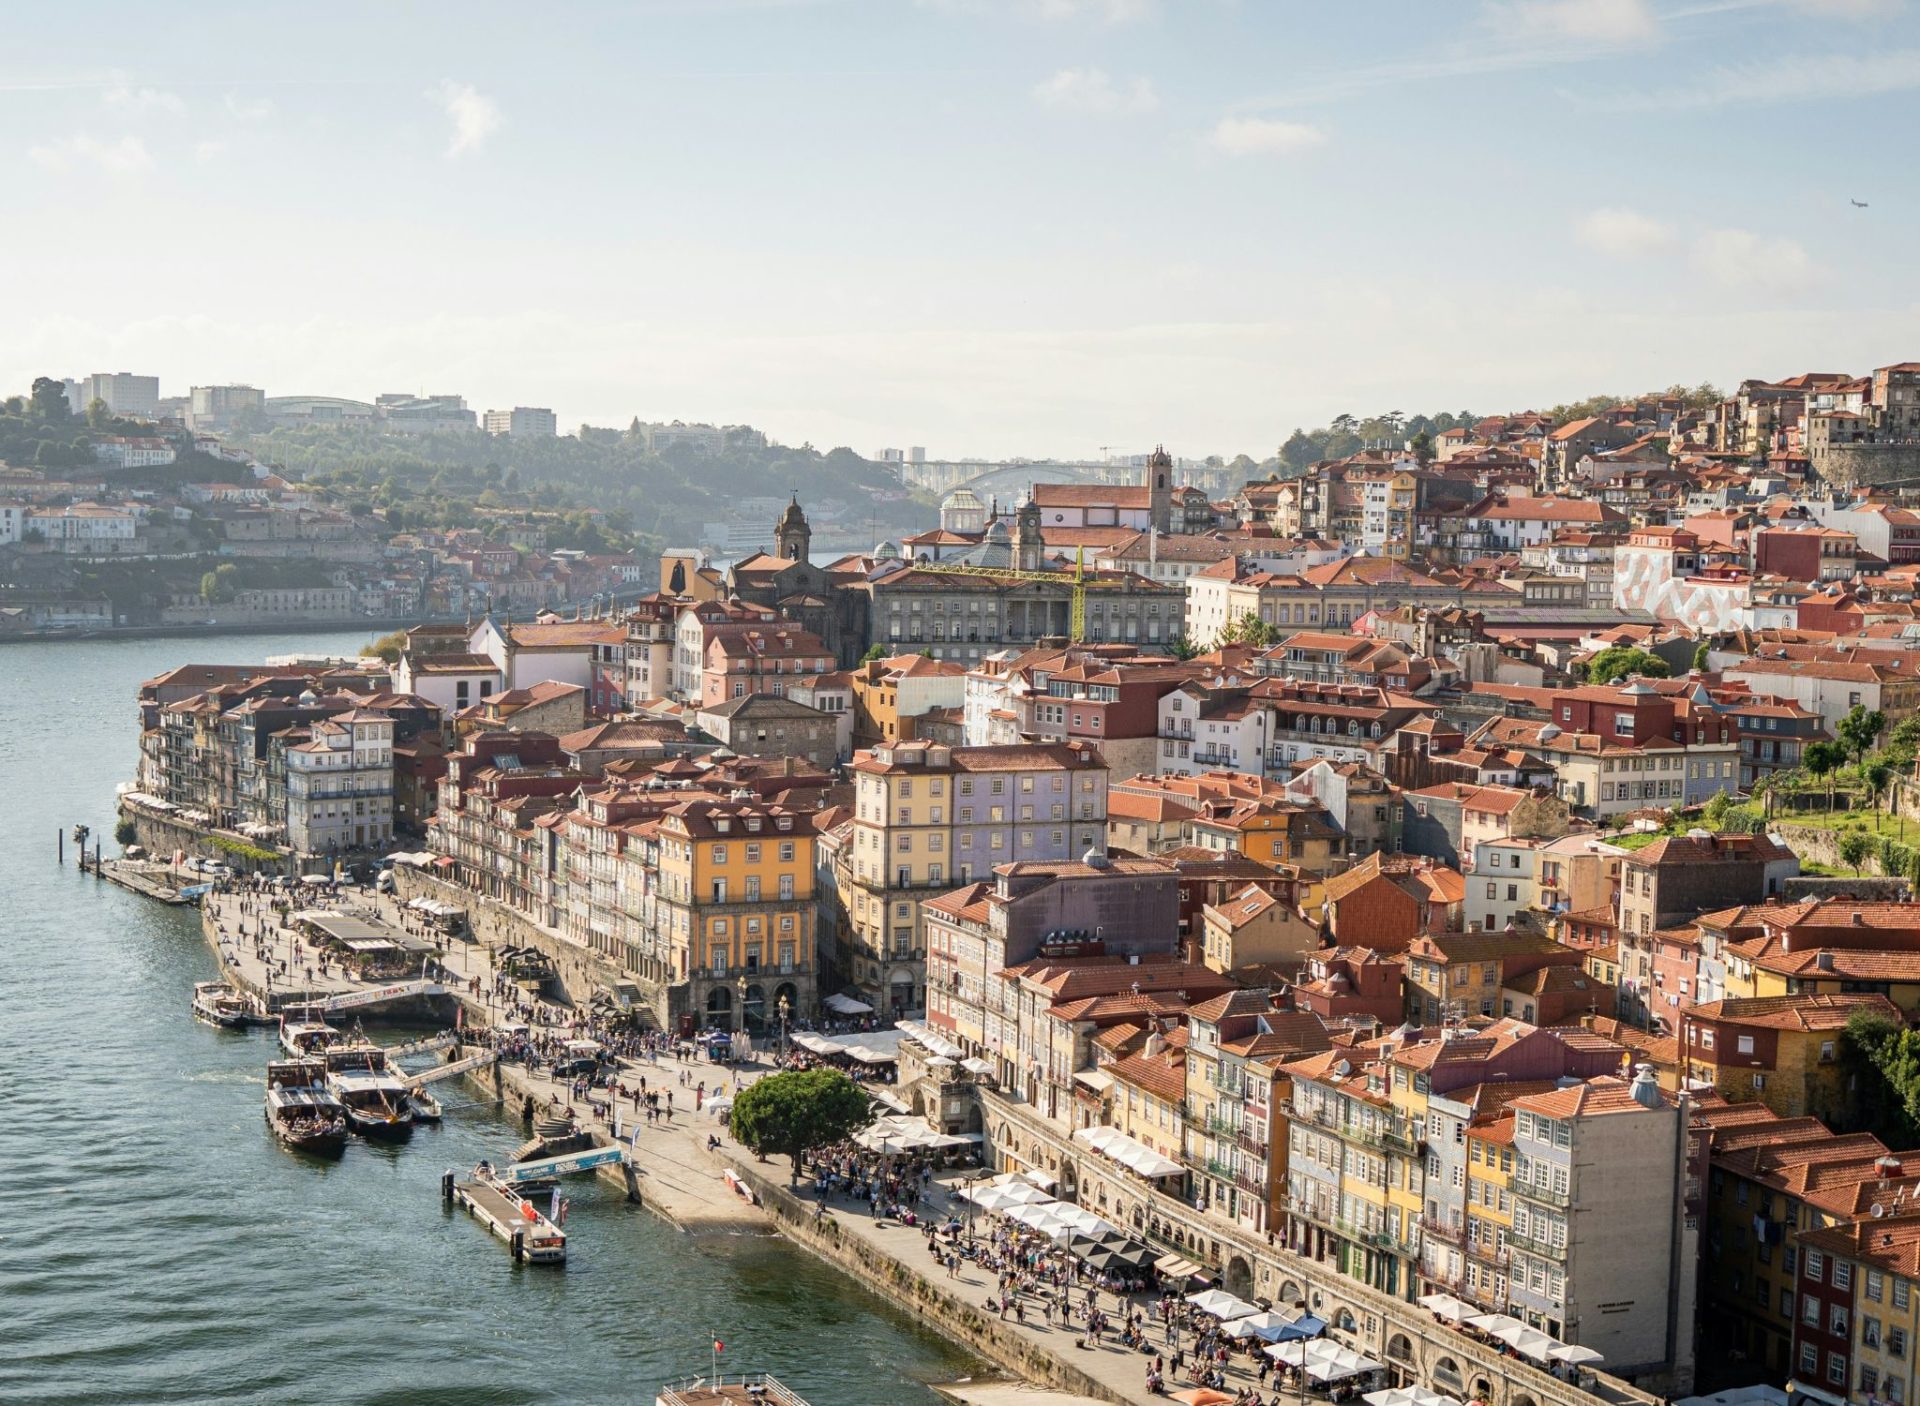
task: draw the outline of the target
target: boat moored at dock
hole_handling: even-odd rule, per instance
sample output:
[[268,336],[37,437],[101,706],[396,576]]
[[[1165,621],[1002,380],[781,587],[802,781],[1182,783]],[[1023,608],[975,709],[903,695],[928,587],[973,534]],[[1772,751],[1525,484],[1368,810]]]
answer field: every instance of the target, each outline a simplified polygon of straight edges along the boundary
[[365,1138],[401,1138],[411,1132],[414,1120],[411,1093],[403,1076],[391,1066],[384,1050],[377,1045],[334,1045],[323,1051],[327,1087],[343,1105],[351,1129]]
[[207,981],[194,984],[191,1010],[196,1019],[222,1028],[243,1029],[262,1022],[266,1018],[264,1007],[256,998],[225,981]]
[[276,1137],[288,1147],[303,1151],[316,1152],[334,1151],[344,1146],[349,1128],[345,1108],[327,1086],[325,1063],[317,1060],[274,1061],[268,1065],[264,1117]]
[[342,1039],[342,1032],[324,1021],[306,1020],[285,1020],[280,1027],[279,1043],[290,1058],[301,1059],[320,1055]]

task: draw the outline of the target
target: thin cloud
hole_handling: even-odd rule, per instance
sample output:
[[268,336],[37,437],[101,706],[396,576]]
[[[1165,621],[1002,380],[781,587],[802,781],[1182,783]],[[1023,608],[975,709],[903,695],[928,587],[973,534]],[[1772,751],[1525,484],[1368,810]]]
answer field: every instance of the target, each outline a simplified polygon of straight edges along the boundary
[[1228,117],[1223,119],[1208,133],[1207,144],[1215,150],[1233,157],[1294,154],[1322,145],[1327,138],[1323,130],[1311,124],[1250,117]]
[[1087,21],[1108,25],[1122,25],[1140,21],[1156,13],[1158,0],[915,0],[919,8],[963,15],[1009,15],[1020,19],[1053,23]]
[[1661,24],[1645,0],[1512,0],[1489,7],[1488,20],[1498,29],[1509,30],[1526,37],[1546,37],[1614,46],[1642,45],[1660,38]]
[[227,92],[223,98],[224,108],[231,117],[243,122],[261,122],[272,116],[275,110],[274,102],[268,98],[246,98],[235,92]]
[[441,106],[451,124],[452,129],[445,155],[451,159],[479,153],[504,120],[496,103],[471,85],[447,79],[426,95]]
[[1575,228],[1576,238],[1589,248],[1613,258],[1628,259],[1662,251],[1673,243],[1674,233],[1671,227],[1654,218],[1630,209],[1610,207],[1593,210],[1579,220]]
[[117,112],[137,114],[151,113],[182,114],[186,111],[186,102],[177,94],[167,90],[146,86],[135,86],[122,77],[117,77],[102,90],[102,101],[109,108]]
[[1118,83],[1103,70],[1095,67],[1062,69],[1034,87],[1033,96],[1043,107],[1100,116],[1148,112],[1159,107],[1159,100],[1150,81],[1142,77]]
[[83,132],[75,135],[31,147],[28,152],[28,159],[44,169],[61,172],[91,168],[112,176],[130,176],[149,170],[154,163],[144,141],[130,134],[115,141],[103,141]]
[[1673,88],[1622,94],[1598,101],[1597,106],[1619,110],[1642,111],[1710,109],[1724,106],[1865,97],[1920,88],[1920,49],[1907,48],[1860,54],[1797,55],[1787,60],[1715,68]]
[[1693,241],[1692,263],[1704,275],[1724,287],[1780,290],[1803,287],[1818,274],[1806,250],[1796,241],[1782,237],[1766,237],[1739,228],[1707,231]]

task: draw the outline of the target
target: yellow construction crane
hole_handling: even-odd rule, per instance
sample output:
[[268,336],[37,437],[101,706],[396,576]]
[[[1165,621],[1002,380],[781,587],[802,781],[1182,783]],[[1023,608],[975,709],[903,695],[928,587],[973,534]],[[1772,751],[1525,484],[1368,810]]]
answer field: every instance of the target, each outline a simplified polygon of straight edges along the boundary
[[915,570],[1011,581],[1028,581],[1070,585],[1070,605],[1069,638],[1071,643],[1084,643],[1086,590],[1090,589],[1119,588],[1124,583],[1090,579],[1084,561],[1084,549],[1077,549],[1075,563],[1071,571],[1027,569],[1012,567],[988,567],[932,562],[916,565]]

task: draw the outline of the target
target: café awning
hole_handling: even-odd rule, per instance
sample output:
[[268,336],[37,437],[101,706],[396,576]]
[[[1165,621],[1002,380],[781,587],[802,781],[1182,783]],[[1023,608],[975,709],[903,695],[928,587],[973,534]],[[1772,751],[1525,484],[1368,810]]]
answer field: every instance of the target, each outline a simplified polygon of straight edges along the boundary
[[1110,1127],[1101,1126],[1077,1129],[1073,1137],[1138,1175],[1151,1179],[1180,1174],[1184,1168],[1138,1141]]
[[827,1009],[839,1014],[870,1014],[874,1008],[852,996],[836,993],[825,998],[823,1003]]

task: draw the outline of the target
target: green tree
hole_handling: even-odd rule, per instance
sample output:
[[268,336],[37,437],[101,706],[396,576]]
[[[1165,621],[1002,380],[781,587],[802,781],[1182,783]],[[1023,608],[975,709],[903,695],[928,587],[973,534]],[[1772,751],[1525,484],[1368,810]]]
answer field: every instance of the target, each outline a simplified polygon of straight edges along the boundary
[[117,822],[115,828],[115,841],[123,847],[137,843],[137,828],[134,821],[130,818],[122,816]]
[[862,657],[861,663],[877,662],[888,657],[886,649],[883,644],[877,642],[872,644]]
[[1708,671],[1710,647],[1709,642],[1703,640],[1695,650],[1690,667],[1693,672],[1703,673]]
[[1827,810],[1832,811],[1834,802],[1833,776],[1846,761],[1845,749],[1838,743],[1824,740],[1813,742],[1805,747],[1802,760],[1806,770],[1816,778],[1825,777],[1828,782]]
[[1409,447],[1419,465],[1426,466],[1433,462],[1435,454],[1431,435],[1423,429],[1409,441]]
[[1876,759],[1863,763],[1860,769],[1862,779],[1868,786],[1875,817],[1875,829],[1879,829],[1880,811],[1880,798],[1892,779],[1893,770],[1885,761]]
[[1181,661],[1192,660],[1202,651],[1182,634],[1172,638],[1168,643],[1168,650],[1174,658]]
[[1278,643],[1281,637],[1279,630],[1273,625],[1260,619],[1253,612],[1248,611],[1231,621],[1220,632],[1216,640],[1216,647],[1234,644],[1246,644],[1261,648],[1266,648]]
[[1850,830],[1840,834],[1838,847],[1841,861],[1858,876],[1862,871],[1864,864],[1875,848],[1873,840],[1863,831]]
[[1841,1057],[1857,1089],[1856,1106],[1867,1128],[1893,1146],[1911,1146],[1920,1135],[1920,1031],[1904,1028],[1879,1011],[1862,1009],[1851,1014],[1841,1038]]
[[1856,705],[1840,721],[1837,728],[1838,740],[1856,761],[1862,759],[1886,726],[1885,714],[1877,710],[1868,710],[1862,705]]
[[1671,670],[1664,660],[1636,647],[1616,645],[1599,651],[1588,662],[1588,680],[1595,685],[1611,684],[1633,675],[1651,678],[1667,678]]
[[44,376],[35,379],[32,385],[30,399],[30,410],[35,417],[50,425],[65,426],[72,418],[71,408],[67,400],[63,382],[53,378]]
[[840,1141],[870,1123],[872,1116],[868,1095],[843,1073],[825,1068],[777,1073],[761,1079],[737,1094],[728,1118],[732,1135],[763,1160],[771,1153],[785,1154],[791,1159],[791,1178],[797,1182],[802,1160],[808,1151]]
[[378,658],[390,665],[397,664],[407,644],[405,630],[397,630],[384,635],[362,647],[359,654],[363,657]]

